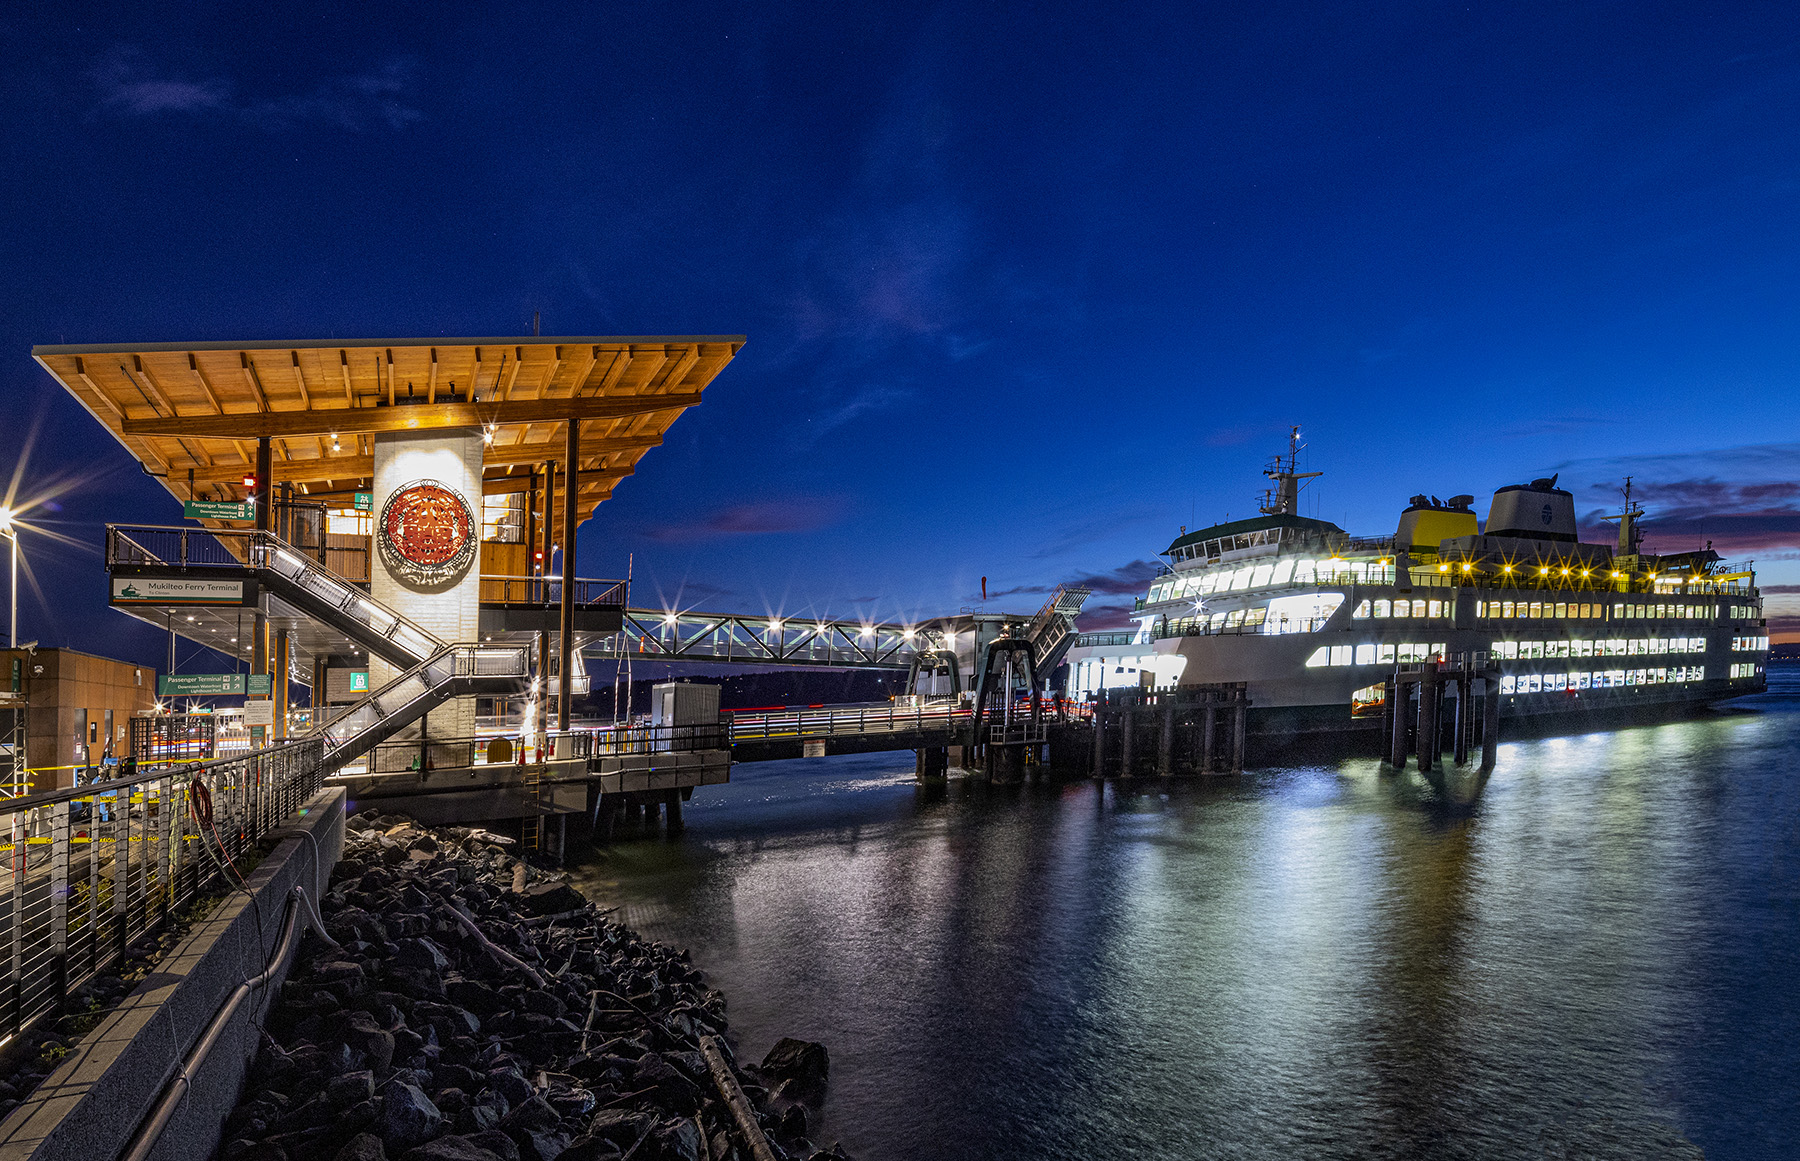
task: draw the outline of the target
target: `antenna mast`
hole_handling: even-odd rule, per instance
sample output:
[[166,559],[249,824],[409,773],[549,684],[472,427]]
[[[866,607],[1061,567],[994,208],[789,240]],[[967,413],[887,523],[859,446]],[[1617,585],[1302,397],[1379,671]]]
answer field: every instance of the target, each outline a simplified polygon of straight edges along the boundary
[[1298,425],[1290,427],[1289,447],[1285,455],[1277,454],[1263,471],[1264,475],[1275,482],[1275,486],[1265,491],[1259,508],[1262,513],[1273,515],[1298,515],[1298,496],[1305,483],[1324,474],[1318,471],[1302,473],[1297,471],[1297,455],[1306,445],[1300,441]]
[[1622,510],[1618,514],[1600,517],[1604,521],[1619,521],[1618,550],[1619,556],[1637,556],[1643,535],[1638,523],[1644,512],[1642,505],[1633,500],[1631,494],[1632,477],[1627,475],[1624,479]]

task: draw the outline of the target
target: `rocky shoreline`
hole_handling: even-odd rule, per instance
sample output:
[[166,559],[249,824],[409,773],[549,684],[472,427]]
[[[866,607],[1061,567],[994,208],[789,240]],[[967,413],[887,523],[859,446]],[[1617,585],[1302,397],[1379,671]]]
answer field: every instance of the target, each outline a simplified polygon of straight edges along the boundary
[[598,910],[558,876],[541,872],[506,851],[510,841],[481,831],[425,828],[401,817],[364,813],[349,820],[344,851],[321,909],[334,946],[309,934],[272,1009],[240,1104],[227,1120],[218,1158],[230,1161],[842,1161],[841,1148],[822,1149],[806,1138],[809,1116],[824,1095],[829,1059],[823,1045],[783,1039],[758,1067],[737,1063],[726,1041],[725,1001],[681,951],[642,939]]

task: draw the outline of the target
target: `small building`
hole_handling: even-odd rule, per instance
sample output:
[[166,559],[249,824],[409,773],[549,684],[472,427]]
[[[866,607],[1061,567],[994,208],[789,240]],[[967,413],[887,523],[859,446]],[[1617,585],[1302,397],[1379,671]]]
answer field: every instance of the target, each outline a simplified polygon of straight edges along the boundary
[[[0,650],[0,712],[0,726],[7,727],[6,748],[9,755],[16,753],[21,731],[26,770],[30,771],[29,793],[73,786],[75,767],[100,764],[106,756],[123,757],[129,750],[130,718],[155,711],[156,674],[153,668],[64,648],[39,648],[32,650]],[[16,774],[7,781],[17,784]]]

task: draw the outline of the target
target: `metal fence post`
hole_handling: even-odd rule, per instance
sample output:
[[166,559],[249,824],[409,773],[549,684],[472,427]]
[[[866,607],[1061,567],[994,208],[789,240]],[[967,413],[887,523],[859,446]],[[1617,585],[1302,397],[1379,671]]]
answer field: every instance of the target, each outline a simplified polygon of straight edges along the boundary
[[53,804],[51,810],[50,843],[50,930],[53,982],[52,989],[58,1005],[66,997],[68,940],[67,935],[67,906],[69,875],[69,828],[71,808],[68,800]]

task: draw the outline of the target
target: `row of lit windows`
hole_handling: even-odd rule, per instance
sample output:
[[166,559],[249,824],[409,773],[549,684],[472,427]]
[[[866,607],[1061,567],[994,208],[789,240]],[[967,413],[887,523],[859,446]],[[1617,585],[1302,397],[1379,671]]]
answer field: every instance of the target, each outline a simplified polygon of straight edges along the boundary
[[1323,646],[1314,651],[1305,662],[1306,667],[1315,667],[1424,662],[1445,652],[1445,643],[1423,644],[1397,643],[1393,644],[1371,644]]
[[1595,671],[1560,674],[1530,674],[1502,676],[1500,686],[1501,694],[1548,692],[1701,681],[1705,679],[1705,666],[1679,666],[1622,670]]
[[1365,600],[1360,602],[1353,614],[1354,618],[1437,618],[1450,616],[1453,611],[1453,602],[1433,599],[1403,600],[1378,599],[1373,601]]
[[1230,569],[1220,569],[1163,579],[1150,588],[1147,599],[1149,603],[1186,598],[1200,598],[1218,593],[1242,591],[1290,584],[1357,583],[1393,583],[1393,566],[1376,561],[1318,560],[1303,558],[1284,558]]
[[[1702,637],[1678,637],[1673,638],[1540,641],[1497,641],[1492,643],[1491,654],[1495,660],[1518,660],[1576,658],[1603,656],[1640,656],[1706,652],[1706,639]],[[1445,653],[1445,644],[1369,644],[1321,646],[1312,653],[1304,664],[1308,667],[1338,666],[1421,662]]]
[[1741,652],[1763,652],[1769,649],[1770,638],[1766,636],[1753,636],[1751,637],[1733,637],[1731,647],[1732,651]]
[[1753,619],[1761,616],[1761,610],[1755,605],[1731,605],[1731,619]]
[[1539,641],[1497,641],[1492,644],[1492,655],[1498,659],[1575,658],[1599,656],[1654,655],[1673,653],[1705,653],[1707,640],[1702,637],[1677,637],[1673,638]]
[[1734,663],[1729,668],[1730,679],[1755,677],[1759,667],[1753,663]]

